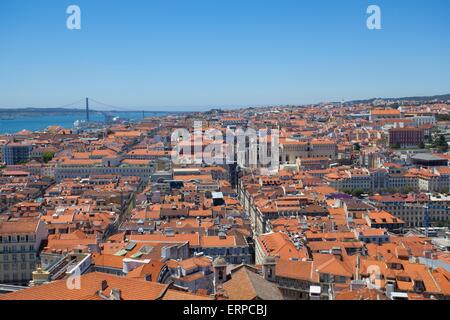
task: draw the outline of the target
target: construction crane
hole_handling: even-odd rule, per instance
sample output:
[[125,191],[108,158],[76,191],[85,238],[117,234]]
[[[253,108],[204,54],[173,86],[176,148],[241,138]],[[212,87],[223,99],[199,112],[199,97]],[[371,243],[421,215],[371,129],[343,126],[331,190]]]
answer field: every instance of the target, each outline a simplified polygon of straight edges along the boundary
[[425,204],[424,207],[425,211],[424,218],[424,226],[426,235],[428,238],[429,230],[429,212],[430,206],[429,204]]
[[424,207],[425,211],[423,225],[425,229],[425,233],[427,237],[429,236],[430,220],[430,209],[443,210],[448,210],[448,207],[442,206],[431,205],[428,203],[424,205]]

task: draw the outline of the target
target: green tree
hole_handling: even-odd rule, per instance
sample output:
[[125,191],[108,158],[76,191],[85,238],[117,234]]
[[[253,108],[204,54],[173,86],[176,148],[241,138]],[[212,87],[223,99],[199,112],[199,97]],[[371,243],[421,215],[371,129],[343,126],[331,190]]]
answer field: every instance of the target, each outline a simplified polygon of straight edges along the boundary
[[346,194],[352,195],[352,191],[353,190],[345,189],[341,191]]
[[450,121],[450,114],[440,114],[436,115],[436,117],[437,121]]
[[47,163],[52,160],[55,154],[54,152],[50,151],[44,151],[43,154],[43,160],[46,164]]
[[449,148],[445,136],[441,134],[442,135],[437,136],[435,139],[434,143],[434,147],[438,149],[439,151],[443,152],[447,152]]
[[355,189],[352,193],[352,195],[359,198],[359,196],[360,198],[362,194],[365,194],[365,191],[362,189]]

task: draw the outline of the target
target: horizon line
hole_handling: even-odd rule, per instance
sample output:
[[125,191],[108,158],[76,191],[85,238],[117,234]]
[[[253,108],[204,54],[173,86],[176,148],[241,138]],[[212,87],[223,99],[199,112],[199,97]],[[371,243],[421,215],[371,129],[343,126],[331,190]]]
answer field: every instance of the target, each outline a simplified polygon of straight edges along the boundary
[[[405,96],[385,98],[380,97],[362,98],[357,98],[349,100],[335,101],[323,101],[311,103],[295,103],[273,104],[238,104],[234,105],[230,104],[223,105],[183,106],[172,106],[168,105],[164,106],[128,107],[117,107],[117,109],[101,110],[89,109],[94,112],[162,112],[166,113],[175,112],[188,112],[190,111],[176,110],[176,108],[184,109],[193,108],[198,109],[196,108],[206,109],[202,111],[208,111],[214,109],[235,109],[256,108],[279,107],[286,107],[316,105],[324,104],[347,103],[375,100],[385,100],[389,101],[394,100],[417,99],[430,98],[428,99],[449,96],[446,100],[450,100],[450,93],[444,94],[423,95],[413,96]],[[43,106],[35,107],[30,106],[24,107],[7,107],[1,106],[0,110],[10,110],[33,109],[62,109],[70,111],[69,105],[50,107]],[[157,110],[156,108],[169,108],[175,110],[169,111]],[[72,110],[84,110],[84,107],[79,107],[77,108],[72,108]],[[197,110],[191,112],[202,112]],[[126,110],[117,110],[119,109],[128,109]]]

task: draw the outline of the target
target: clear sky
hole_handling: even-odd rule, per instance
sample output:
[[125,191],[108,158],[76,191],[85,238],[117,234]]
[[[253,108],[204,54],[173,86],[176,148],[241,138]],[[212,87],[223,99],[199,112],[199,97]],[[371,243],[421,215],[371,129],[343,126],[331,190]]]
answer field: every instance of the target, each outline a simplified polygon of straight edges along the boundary
[[[299,104],[325,101],[337,101],[363,98],[426,95],[450,93],[450,0],[147,0],[0,0],[0,107],[56,107],[87,96],[113,105],[145,108],[152,110],[185,110],[229,106]],[[367,7],[371,4],[380,5],[382,12],[382,30],[367,30]],[[74,3],[81,8],[81,30],[67,30],[66,25],[66,8]]]

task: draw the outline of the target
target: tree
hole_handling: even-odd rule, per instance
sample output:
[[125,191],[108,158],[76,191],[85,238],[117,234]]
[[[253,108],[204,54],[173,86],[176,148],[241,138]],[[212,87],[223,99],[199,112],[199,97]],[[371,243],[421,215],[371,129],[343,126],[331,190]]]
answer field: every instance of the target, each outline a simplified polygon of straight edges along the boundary
[[402,192],[404,194],[408,194],[414,192],[414,189],[411,187],[407,187],[403,189]]
[[399,103],[395,102],[391,104],[390,103],[389,108],[395,109],[399,109],[400,105]]
[[54,152],[50,151],[44,151],[43,154],[43,160],[46,164],[47,163],[52,160],[55,154]]
[[352,193],[352,195],[359,198],[359,196],[360,198],[362,194],[365,194],[365,191],[362,189],[355,189]]
[[346,194],[352,195],[352,190],[349,189],[345,189],[341,191]]
[[434,143],[434,147],[438,149],[439,151],[443,152],[447,152],[449,148],[448,145],[448,144],[444,135],[440,135],[435,139]]
[[436,120],[439,121],[450,121],[450,114],[437,114],[436,116]]

